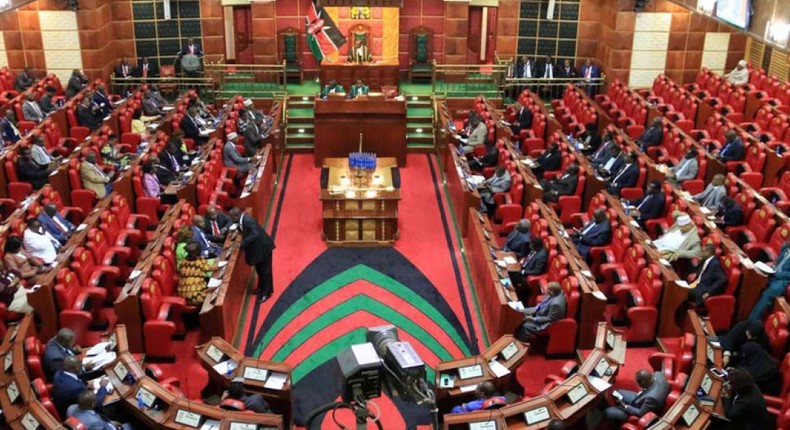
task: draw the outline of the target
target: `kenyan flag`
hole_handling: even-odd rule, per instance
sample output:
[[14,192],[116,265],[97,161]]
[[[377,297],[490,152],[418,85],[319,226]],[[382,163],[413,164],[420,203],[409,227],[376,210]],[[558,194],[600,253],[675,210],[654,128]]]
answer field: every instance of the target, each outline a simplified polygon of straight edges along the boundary
[[325,56],[337,51],[342,46],[346,43],[346,39],[339,31],[334,23],[322,7],[316,5],[316,0],[313,1],[306,17],[306,34],[308,46],[315,57],[319,62],[323,60]]

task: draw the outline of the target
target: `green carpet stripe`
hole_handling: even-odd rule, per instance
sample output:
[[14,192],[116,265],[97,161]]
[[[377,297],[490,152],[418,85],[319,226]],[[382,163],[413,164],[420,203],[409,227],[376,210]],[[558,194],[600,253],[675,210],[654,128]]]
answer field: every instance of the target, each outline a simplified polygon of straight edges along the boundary
[[282,313],[267,331],[264,337],[256,347],[255,356],[259,356],[265,346],[269,344],[274,336],[279,332],[290,322],[294,320],[304,311],[323,297],[357,280],[365,280],[379,286],[404,299],[431,319],[450,336],[465,355],[469,355],[469,349],[454,326],[435,308],[431,304],[404,285],[389,277],[375,270],[364,265],[357,265],[325,281],[311,290],[301,298],[293,303],[286,311]]
[[[329,342],[292,369],[292,384],[296,384],[305,376],[324,363],[335,358],[341,352],[351,345],[366,342],[366,329],[360,328],[339,337]],[[435,377],[435,372],[431,367],[426,365],[426,377],[427,381],[434,381]]]
[[452,356],[442,344],[436,340],[434,336],[402,313],[365,294],[355,296],[339,305],[327,311],[294,334],[272,357],[272,361],[281,362],[286,361],[287,357],[297,348],[321,331],[331,327],[334,322],[351,315],[360,310],[364,310],[389,322],[419,340],[425,347],[433,352],[441,361],[452,360]]

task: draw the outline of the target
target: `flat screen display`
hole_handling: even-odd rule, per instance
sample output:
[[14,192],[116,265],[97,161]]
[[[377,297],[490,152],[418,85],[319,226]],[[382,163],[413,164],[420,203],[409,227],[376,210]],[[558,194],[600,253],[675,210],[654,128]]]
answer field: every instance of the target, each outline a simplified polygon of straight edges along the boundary
[[730,24],[743,29],[748,29],[751,11],[751,0],[718,0],[716,7],[716,17]]

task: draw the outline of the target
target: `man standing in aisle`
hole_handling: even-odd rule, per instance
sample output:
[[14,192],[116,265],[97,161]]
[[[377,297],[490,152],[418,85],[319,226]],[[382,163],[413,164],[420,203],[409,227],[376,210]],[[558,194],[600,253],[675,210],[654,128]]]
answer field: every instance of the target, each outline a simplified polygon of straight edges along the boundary
[[273,292],[272,265],[272,256],[275,245],[273,240],[268,234],[263,227],[258,224],[249,214],[242,212],[241,209],[235,207],[228,213],[232,220],[237,223],[243,238],[240,247],[244,249],[246,263],[251,266],[254,266],[258,278],[257,283],[256,296],[257,294],[256,303],[262,303],[268,300]]

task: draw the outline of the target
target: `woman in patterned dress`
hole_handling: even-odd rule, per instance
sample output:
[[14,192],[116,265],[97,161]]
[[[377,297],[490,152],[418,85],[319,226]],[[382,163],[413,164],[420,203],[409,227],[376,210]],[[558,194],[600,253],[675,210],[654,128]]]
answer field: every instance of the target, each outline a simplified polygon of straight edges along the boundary
[[216,267],[215,262],[209,259],[201,257],[199,246],[195,243],[191,243],[186,246],[186,259],[182,261],[178,269],[179,279],[178,292],[179,296],[184,297],[189,305],[202,305],[207,292],[208,281]]

